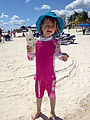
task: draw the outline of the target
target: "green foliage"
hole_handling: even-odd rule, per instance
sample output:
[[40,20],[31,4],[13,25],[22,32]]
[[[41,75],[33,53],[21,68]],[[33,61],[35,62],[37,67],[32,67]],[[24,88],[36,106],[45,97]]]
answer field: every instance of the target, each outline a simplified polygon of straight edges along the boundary
[[88,12],[84,11],[83,11],[79,13],[75,11],[74,14],[70,15],[68,18],[68,24],[72,25],[70,26],[75,26],[80,24],[86,22],[88,23],[90,20],[90,18],[88,16]]

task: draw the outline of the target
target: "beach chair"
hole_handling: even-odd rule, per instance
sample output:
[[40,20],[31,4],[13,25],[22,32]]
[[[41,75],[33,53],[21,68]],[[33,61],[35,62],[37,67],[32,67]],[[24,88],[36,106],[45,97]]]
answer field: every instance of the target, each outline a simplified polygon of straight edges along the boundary
[[41,35],[39,33],[35,33],[33,34],[35,38],[36,36],[37,38]]
[[69,41],[69,43],[74,43],[75,39],[73,39],[77,36],[74,35],[72,35],[68,37]]
[[60,45],[61,44],[69,44],[74,42],[76,40],[72,38],[77,37],[74,35],[70,35],[72,36],[59,38]]
[[68,40],[60,39],[59,38],[59,42],[62,46],[64,44],[68,44],[70,42]]

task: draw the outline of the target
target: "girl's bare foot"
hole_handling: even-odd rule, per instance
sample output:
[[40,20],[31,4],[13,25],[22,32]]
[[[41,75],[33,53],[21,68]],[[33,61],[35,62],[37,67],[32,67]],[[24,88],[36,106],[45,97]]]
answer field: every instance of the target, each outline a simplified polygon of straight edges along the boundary
[[51,113],[50,114],[50,120],[55,120],[55,114]]
[[34,120],[40,115],[41,111],[37,111],[31,116],[32,120]]

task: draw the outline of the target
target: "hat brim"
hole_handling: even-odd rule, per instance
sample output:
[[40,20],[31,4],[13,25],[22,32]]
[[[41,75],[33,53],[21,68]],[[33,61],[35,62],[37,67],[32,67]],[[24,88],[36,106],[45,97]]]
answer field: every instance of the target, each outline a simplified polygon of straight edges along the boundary
[[[45,16],[49,16],[57,19],[60,31],[59,35],[61,32],[62,34],[62,32],[64,28],[64,24],[62,18],[53,14],[49,15],[51,14],[47,14],[40,16],[37,21],[36,24],[37,31],[40,33],[40,27],[41,23]],[[55,33],[54,36],[57,36],[58,34],[59,33]]]

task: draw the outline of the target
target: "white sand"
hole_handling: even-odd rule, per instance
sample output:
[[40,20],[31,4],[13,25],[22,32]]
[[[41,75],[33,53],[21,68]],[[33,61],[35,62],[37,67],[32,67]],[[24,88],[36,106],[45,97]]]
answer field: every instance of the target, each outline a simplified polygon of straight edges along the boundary
[[[0,120],[31,120],[30,115],[34,112],[36,105],[36,101],[34,89],[34,82],[35,82],[33,78],[35,73],[35,60],[31,62],[27,60],[26,49],[26,43],[25,38],[13,38],[13,41],[6,42],[4,43],[0,43]],[[60,61],[56,58],[56,74],[57,78],[56,95],[57,96],[56,103],[56,115],[58,116],[58,120],[61,118],[64,120],[90,120],[90,79],[90,52],[89,54],[90,48],[90,35],[84,35],[83,36],[81,32],[76,33],[76,31],[74,30],[70,30],[69,34],[74,35],[72,34],[76,35],[76,40],[73,44],[65,45],[61,45],[62,52],[67,52],[70,56],[70,57],[67,62]],[[42,105],[42,111],[43,115],[36,120],[47,120],[47,117],[49,117],[50,109],[49,99],[47,95],[47,92],[45,92]],[[65,31],[66,34],[67,30],[63,30]]]

